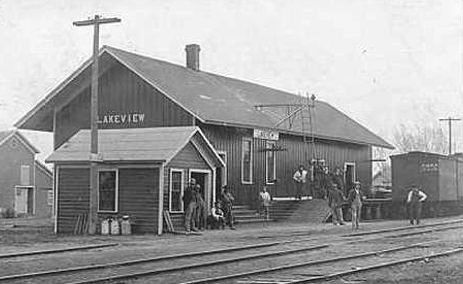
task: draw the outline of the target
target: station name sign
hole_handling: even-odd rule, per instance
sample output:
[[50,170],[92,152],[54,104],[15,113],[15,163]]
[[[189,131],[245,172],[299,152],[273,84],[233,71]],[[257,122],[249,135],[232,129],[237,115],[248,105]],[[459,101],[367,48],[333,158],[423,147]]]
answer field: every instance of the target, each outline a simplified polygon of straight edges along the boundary
[[279,132],[275,131],[259,129],[254,129],[253,136],[255,138],[259,139],[272,140],[276,141],[279,140]]
[[99,123],[106,124],[140,124],[144,122],[145,114],[143,113],[116,113],[112,114],[108,114],[103,116],[99,121]]

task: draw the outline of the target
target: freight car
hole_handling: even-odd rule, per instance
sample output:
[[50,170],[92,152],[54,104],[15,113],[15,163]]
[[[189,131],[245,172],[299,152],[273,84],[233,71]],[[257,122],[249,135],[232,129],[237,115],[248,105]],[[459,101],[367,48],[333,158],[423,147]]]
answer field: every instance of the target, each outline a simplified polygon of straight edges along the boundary
[[406,209],[405,202],[411,185],[417,185],[429,196],[423,205],[423,217],[436,217],[463,214],[463,155],[459,154],[449,155],[449,156],[433,153],[413,151],[408,153],[391,156],[392,178],[392,193],[391,218],[402,218],[406,217]]

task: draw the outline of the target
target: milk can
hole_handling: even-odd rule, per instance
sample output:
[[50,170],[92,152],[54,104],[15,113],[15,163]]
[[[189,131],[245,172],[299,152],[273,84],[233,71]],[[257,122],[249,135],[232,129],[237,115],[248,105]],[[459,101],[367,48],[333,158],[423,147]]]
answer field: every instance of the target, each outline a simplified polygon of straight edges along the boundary
[[131,228],[130,217],[128,215],[124,215],[122,218],[121,225],[121,234],[124,235],[130,235],[131,233]]
[[111,226],[110,224],[111,230],[111,235],[119,235],[120,233],[120,226],[118,220],[115,218],[111,220]]
[[109,235],[110,228],[109,219],[103,219],[101,223],[101,234],[104,235]]

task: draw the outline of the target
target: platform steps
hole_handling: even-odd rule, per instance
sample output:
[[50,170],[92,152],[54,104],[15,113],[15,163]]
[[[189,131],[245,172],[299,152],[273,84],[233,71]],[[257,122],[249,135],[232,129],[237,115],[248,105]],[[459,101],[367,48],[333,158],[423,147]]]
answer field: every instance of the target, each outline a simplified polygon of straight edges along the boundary
[[[267,220],[264,220],[257,210],[251,209],[249,206],[245,205],[235,205],[233,208],[233,212],[236,224],[241,226],[242,225],[249,225],[261,223],[265,222]],[[272,219],[267,221],[267,222],[271,222],[275,220]]]
[[[259,215],[257,211],[252,209],[246,205],[236,205],[233,207],[233,211],[235,219],[235,224],[239,226],[256,224],[261,223],[265,223],[265,220]],[[184,218],[183,213],[170,213],[170,219],[175,231],[184,231]],[[164,231],[168,231],[164,223]],[[269,220],[266,222],[270,222],[274,220]]]
[[299,222],[318,223],[322,223],[326,221],[330,214],[330,208],[329,208],[326,200],[322,199],[314,199],[312,200],[303,200],[299,201],[295,200],[273,200],[272,206],[270,210],[270,214],[271,218],[278,222],[286,221],[291,222]]

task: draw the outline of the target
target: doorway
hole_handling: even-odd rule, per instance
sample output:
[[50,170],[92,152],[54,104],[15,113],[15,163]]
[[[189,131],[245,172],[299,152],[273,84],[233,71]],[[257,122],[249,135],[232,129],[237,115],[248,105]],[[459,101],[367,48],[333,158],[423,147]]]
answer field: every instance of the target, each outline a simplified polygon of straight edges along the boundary
[[189,179],[194,178],[196,181],[196,185],[197,183],[200,187],[200,191],[201,195],[206,202],[206,203],[209,209],[210,208],[212,195],[211,192],[211,183],[210,179],[211,173],[209,170],[191,169],[189,173]]
[[217,201],[220,198],[222,190],[222,186],[227,185],[227,166],[226,168],[227,162],[227,156],[226,152],[220,151],[218,151],[219,157],[221,158],[225,165],[225,167],[219,168],[217,168],[215,182],[215,197]]
[[347,163],[346,161],[344,168],[345,187],[347,194],[353,187],[354,183],[356,179],[355,170],[355,163]]
[[23,215],[27,214],[32,215],[34,207],[33,208],[34,195],[33,188],[31,187],[21,186],[17,186],[16,185],[15,190],[14,209],[16,214],[19,215]]

